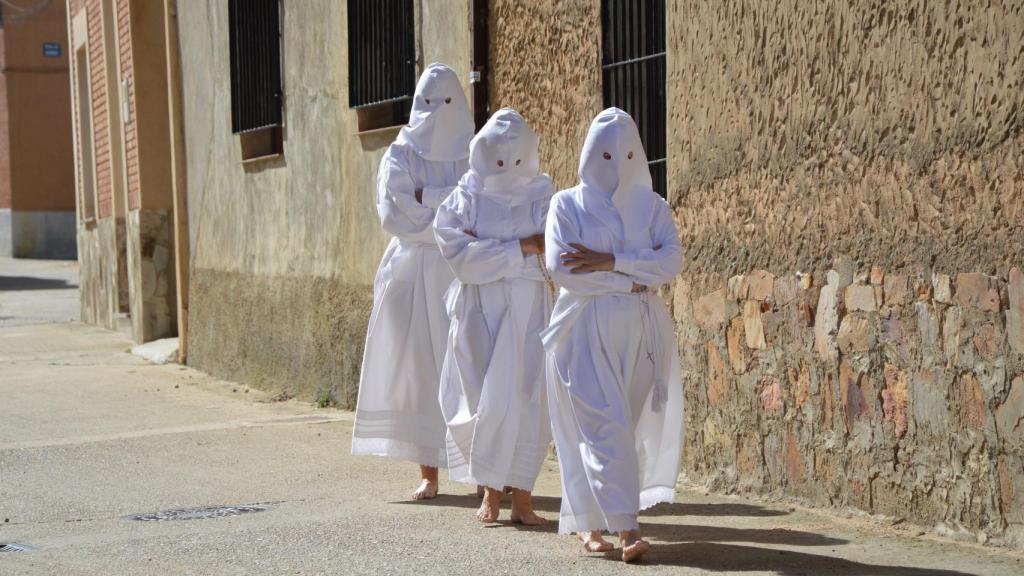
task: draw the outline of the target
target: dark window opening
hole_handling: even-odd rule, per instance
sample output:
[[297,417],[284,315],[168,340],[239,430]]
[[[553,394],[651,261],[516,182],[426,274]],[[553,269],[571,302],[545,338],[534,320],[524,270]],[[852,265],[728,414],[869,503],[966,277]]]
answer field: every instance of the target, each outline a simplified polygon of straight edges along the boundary
[[360,132],[407,124],[415,90],[416,76],[414,13],[414,0],[348,0],[349,84],[349,106],[357,111]]
[[241,135],[243,160],[276,155],[282,153],[282,104],[281,41],[279,0],[229,0],[232,132]]
[[665,12],[664,0],[602,0],[602,55],[603,101],[605,107],[615,106],[629,113],[635,120],[648,158],[654,190],[663,197],[667,195],[666,168]]

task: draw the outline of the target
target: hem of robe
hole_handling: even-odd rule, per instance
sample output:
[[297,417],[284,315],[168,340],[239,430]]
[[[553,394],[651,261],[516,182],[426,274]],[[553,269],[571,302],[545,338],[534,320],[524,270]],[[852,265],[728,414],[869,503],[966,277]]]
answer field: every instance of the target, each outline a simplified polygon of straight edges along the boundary
[[531,479],[527,476],[508,475],[504,480],[499,480],[495,477],[488,474],[482,475],[475,475],[471,473],[470,466],[466,465],[461,465],[453,468],[449,466],[449,475],[451,481],[472,485],[489,487],[500,490],[506,488],[510,488],[532,492],[535,486],[536,476]]
[[497,489],[508,487],[532,492],[542,467],[546,451],[530,459],[524,459],[520,453],[516,455],[512,467],[523,467],[528,462],[529,468],[534,470],[534,474],[526,473],[510,473],[504,476],[490,472],[485,468],[481,473],[479,464],[474,468],[473,463],[466,458],[453,441],[449,439],[448,458],[449,477],[452,481],[479,486],[486,486]]
[[[601,513],[592,513],[580,515],[560,515],[559,528],[558,534],[570,534],[582,531],[606,531],[615,533],[625,530],[639,530],[638,516],[634,514],[620,514],[605,516]],[[643,490],[640,495],[640,511],[646,510],[660,503],[670,503],[674,501],[675,487],[655,486]]]
[[351,454],[358,456],[365,455],[385,457],[400,460],[407,461],[424,466],[439,468],[447,468],[447,463],[445,450],[423,446],[404,441],[386,438],[369,438],[353,437]]
[[640,495],[640,503],[639,510],[644,511],[660,503],[671,503],[674,501],[675,491],[675,487],[657,486],[644,489]]
[[594,531],[616,533],[628,530],[639,530],[639,524],[637,514],[618,514],[606,516],[599,512],[583,515],[569,515],[560,517],[558,534],[569,534]]

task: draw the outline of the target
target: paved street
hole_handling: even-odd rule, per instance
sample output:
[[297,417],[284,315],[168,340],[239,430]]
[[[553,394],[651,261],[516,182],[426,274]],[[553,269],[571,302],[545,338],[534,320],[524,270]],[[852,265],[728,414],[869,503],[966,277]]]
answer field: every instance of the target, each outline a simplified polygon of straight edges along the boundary
[[[151,366],[126,352],[131,343],[122,334],[69,322],[78,315],[73,264],[0,260],[0,542],[26,545],[28,552],[0,552],[1,575],[457,574],[684,574],[987,575],[1024,573],[1022,554],[938,539],[912,526],[889,527],[886,522],[682,490],[675,505],[657,507],[642,522],[655,548],[643,564],[625,567],[605,557],[583,554],[574,538],[556,536],[554,523],[542,529],[480,525],[471,517],[478,500],[465,487],[443,484],[444,495],[428,503],[411,503],[413,466],[348,455],[352,414],[288,401],[179,366]],[[133,520],[132,515],[215,505],[254,505],[259,511],[227,517],[181,520]],[[559,493],[556,464],[548,461],[538,485],[538,506],[548,519],[556,518]]]

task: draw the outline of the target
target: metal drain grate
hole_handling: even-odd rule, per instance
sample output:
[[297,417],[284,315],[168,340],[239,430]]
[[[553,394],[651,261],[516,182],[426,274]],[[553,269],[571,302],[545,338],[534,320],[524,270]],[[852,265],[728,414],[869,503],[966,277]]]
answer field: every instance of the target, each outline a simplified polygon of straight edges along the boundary
[[25,545],[12,543],[0,543],[0,553],[7,552],[26,552],[31,550],[30,547]]
[[189,508],[167,510],[154,513],[135,515],[126,518],[131,520],[148,521],[195,520],[200,519],[229,517],[265,511],[271,509],[266,506],[246,505],[244,506],[220,506]]

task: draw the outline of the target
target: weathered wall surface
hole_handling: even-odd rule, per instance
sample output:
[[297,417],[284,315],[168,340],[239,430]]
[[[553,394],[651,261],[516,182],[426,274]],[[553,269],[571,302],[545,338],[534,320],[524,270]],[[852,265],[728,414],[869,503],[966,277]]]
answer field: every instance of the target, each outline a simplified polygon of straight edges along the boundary
[[549,173],[560,190],[577,184],[578,157],[591,119],[601,110],[600,23],[600,2],[595,0],[576,0],[560,2],[524,2],[513,0],[495,0],[491,3],[489,26],[491,49],[490,103],[492,111],[505,106],[517,109],[540,134],[541,170]]
[[807,3],[791,1],[668,2],[669,187],[688,258],[684,276],[674,289],[674,309],[686,366],[687,428],[685,467],[690,477],[715,488],[798,496],[816,504],[853,506],[928,524],[944,524],[1024,546],[1024,338],[1021,267],[1024,263],[1024,57],[1024,6],[1006,2],[936,3],[911,0]]
[[173,214],[167,211],[139,209],[129,210],[126,217],[127,261],[127,272],[133,337],[136,342],[141,343],[176,335],[177,322],[176,289],[173,264],[174,258]]
[[90,225],[78,225],[78,249],[80,268],[80,276],[81,320],[86,323],[102,326],[112,330],[118,329],[118,314],[121,310],[119,302],[120,293],[127,290],[127,279],[118,277],[117,259],[124,256],[124,251],[125,231],[124,221],[119,217],[102,218]]
[[1024,258],[1024,205],[1021,201],[1021,109],[1024,104],[1024,8],[1020,3],[978,2],[951,4],[907,0],[895,2],[818,2],[812,6],[792,0],[778,5],[744,1],[714,3],[672,2],[668,24],[671,178],[683,233],[691,249],[690,268],[725,271],[723,264],[734,261],[734,271],[766,267],[777,269],[824,269],[836,253],[849,253],[876,264],[906,268],[924,262],[946,270],[972,269],[1005,275],[1010,265]]
[[[684,361],[687,413],[684,474],[715,489],[796,497],[818,505],[851,506],[1024,545],[1024,276],[1011,268],[1024,266],[1024,7],[1019,3],[984,2],[951,4],[908,0],[799,2],[668,0],[667,15],[669,195],[687,251],[687,269],[669,293]],[[600,2],[521,3],[492,2],[492,106],[510,105],[522,111],[542,136],[542,165],[562,188],[574,183],[578,155],[590,118],[600,107]]]
[[[8,81],[5,74],[0,74],[0,210],[11,208],[10,156],[9,117],[9,108],[6,95],[8,90]],[[6,62],[5,46],[7,33],[4,27],[0,26],[0,63]],[[9,248],[9,234],[7,234],[7,244]],[[0,243],[4,242],[4,237],[0,237]]]
[[[352,407],[372,295],[373,276],[389,238],[381,231],[374,204],[376,170],[381,156],[398,131],[372,136],[357,136],[356,112],[348,108],[346,3],[326,0],[283,3],[283,61],[285,130],[284,155],[278,159],[243,166],[237,137],[231,134],[227,3],[207,0],[179,14],[182,65],[191,252],[189,362],[211,373],[310,399],[329,395],[341,406]],[[438,10],[437,3],[424,2],[420,10],[422,62],[447,61],[464,79],[468,68],[468,14],[465,2],[446,2],[447,10]]]

